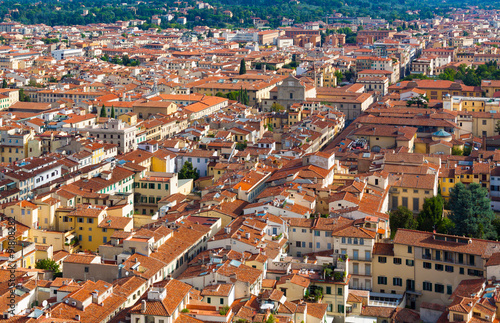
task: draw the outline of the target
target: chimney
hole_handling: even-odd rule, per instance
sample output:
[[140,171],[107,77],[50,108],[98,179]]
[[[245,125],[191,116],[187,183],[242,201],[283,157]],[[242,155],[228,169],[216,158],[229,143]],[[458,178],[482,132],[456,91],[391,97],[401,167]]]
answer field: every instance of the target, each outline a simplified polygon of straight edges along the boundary
[[142,300],[141,303],[141,313],[145,313],[146,311],[146,300]]

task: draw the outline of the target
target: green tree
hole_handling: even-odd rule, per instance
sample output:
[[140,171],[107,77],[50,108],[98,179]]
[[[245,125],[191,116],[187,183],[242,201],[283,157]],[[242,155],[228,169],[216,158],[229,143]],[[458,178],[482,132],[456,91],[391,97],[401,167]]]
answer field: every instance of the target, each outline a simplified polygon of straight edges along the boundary
[[246,66],[245,59],[243,58],[240,63],[240,67],[239,74],[241,75],[246,74]]
[[240,151],[242,151],[246,149],[247,145],[247,143],[237,143],[235,148]]
[[248,93],[246,88],[242,94],[242,104],[247,105],[249,104],[249,98]]
[[335,71],[335,75],[337,79],[337,85],[338,85],[342,82],[343,78],[343,75],[341,71],[340,70],[336,70],[338,71]]
[[31,100],[29,96],[24,93],[24,89],[22,87],[19,91],[19,100],[22,102],[30,102]]
[[115,110],[113,105],[111,109],[110,117],[114,119],[115,117]]
[[274,318],[273,314],[270,314],[268,318],[266,319],[265,323],[276,323],[276,319]]
[[469,237],[495,239],[497,234],[491,222],[495,219],[495,215],[490,206],[491,201],[488,197],[488,191],[475,182],[467,186],[460,182],[455,185],[450,194],[449,207],[451,212],[449,218],[456,225],[451,232],[457,235],[464,235]]
[[199,176],[197,168],[193,168],[193,164],[191,162],[187,161],[188,162],[185,162],[182,168],[179,173],[178,178],[181,179],[191,179],[195,180],[199,178]]
[[425,199],[422,209],[417,218],[418,226],[418,230],[431,232],[434,230],[441,233],[447,233],[453,228],[453,223],[447,218],[443,217],[444,201],[440,194],[431,198]]
[[128,55],[122,55],[122,59],[121,57],[122,63],[123,65],[128,66],[131,64],[131,60]]
[[394,237],[398,229],[402,228],[407,229],[417,229],[418,225],[417,221],[416,221],[412,211],[407,208],[403,206],[399,206],[396,210],[391,211],[389,214],[390,221],[391,237]]
[[500,136],[500,121],[499,119],[496,123],[495,128],[495,132],[497,132]]
[[462,156],[464,155],[464,151],[461,149],[457,147],[453,147],[452,150],[452,155]]
[[7,80],[5,79],[3,79],[2,88],[7,88],[8,84],[7,85]]
[[42,259],[38,261],[37,261],[35,265],[35,268],[38,269],[49,270],[55,273],[59,273],[60,271],[59,266],[54,260],[50,259]]
[[107,117],[106,109],[105,108],[104,104],[103,104],[101,109],[100,112],[100,117],[104,117],[103,118]]
[[285,110],[285,108],[281,105],[275,102],[276,103],[273,103],[271,107],[271,111],[275,112],[279,112]]

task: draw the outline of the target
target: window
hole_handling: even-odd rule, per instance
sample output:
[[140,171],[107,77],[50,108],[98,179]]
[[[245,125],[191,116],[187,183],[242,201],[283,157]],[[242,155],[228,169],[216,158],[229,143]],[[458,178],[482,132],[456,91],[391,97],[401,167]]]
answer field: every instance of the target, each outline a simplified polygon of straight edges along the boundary
[[318,236],[319,238],[320,234],[320,231],[316,230],[314,232],[314,236]]
[[449,265],[445,266],[445,271],[447,272],[451,272],[452,273],[454,271],[453,266],[447,266]]
[[207,297],[207,303],[210,304],[211,302],[211,298],[209,297]]
[[427,269],[431,269],[432,268],[432,264],[427,262],[423,262],[423,268]]
[[413,211],[419,211],[419,198],[413,198]]
[[343,295],[343,288],[341,287],[339,287],[337,291],[337,295]]
[[88,237],[88,241],[91,242],[92,241],[92,237],[90,234]]
[[105,237],[107,236],[103,237],[103,243],[107,243],[107,237]]
[[409,266],[414,266],[414,261],[409,259],[406,260],[406,265]]
[[83,223],[84,221],[82,217],[78,217],[78,223]]
[[343,236],[341,240],[344,245],[346,242],[346,238],[344,237]]
[[89,267],[84,267],[84,272],[88,273],[89,271]]
[[438,293],[444,293],[444,285],[440,284],[436,284],[434,285],[435,289],[435,292]]
[[452,285],[447,285],[447,295],[451,295],[453,290],[453,289]]
[[475,259],[473,255],[469,255],[469,265],[474,266],[475,266]]
[[439,271],[443,271],[443,265],[439,264],[435,264],[435,270]]
[[387,277],[383,276],[378,276],[378,284],[381,285],[387,285]]
[[340,313],[344,313],[344,305],[338,305],[338,312]]
[[296,247],[300,248],[301,246],[301,241],[296,241]]
[[393,285],[396,286],[402,286],[402,279],[400,278],[395,278],[397,277],[393,278]]
[[464,268],[460,268],[459,271],[460,274],[463,275],[464,275]]
[[378,262],[381,263],[385,263],[387,262],[387,258],[385,257],[383,257],[379,256],[378,258]]
[[320,242],[318,242],[317,241],[316,246],[317,249],[322,248],[320,246]]
[[402,263],[401,258],[394,258],[393,261],[394,264],[399,265]]
[[94,219],[92,218],[87,218],[87,223],[91,224],[94,223]]
[[428,282],[423,282],[423,290],[426,291],[432,291],[432,283]]
[[327,286],[326,289],[326,294],[331,294],[331,287]]
[[411,255],[412,251],[412,246],[408,246],[408,253],[410,253]]
[[224,303],[224,299],[222,298],[220,298],[220,305],[223,305]]

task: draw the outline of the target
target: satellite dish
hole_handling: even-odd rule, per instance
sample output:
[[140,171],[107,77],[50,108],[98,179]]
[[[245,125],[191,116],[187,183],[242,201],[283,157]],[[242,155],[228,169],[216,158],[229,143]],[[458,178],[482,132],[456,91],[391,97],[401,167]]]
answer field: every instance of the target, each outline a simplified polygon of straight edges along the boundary
[[45,299],[42,303],[42,306],[45,307],[48,305],[47,299],[46,301]]

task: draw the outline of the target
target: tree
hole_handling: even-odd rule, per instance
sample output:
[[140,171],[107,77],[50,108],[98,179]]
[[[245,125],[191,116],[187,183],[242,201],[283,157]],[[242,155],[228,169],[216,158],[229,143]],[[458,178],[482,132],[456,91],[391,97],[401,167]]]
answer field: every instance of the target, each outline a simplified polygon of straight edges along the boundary
[[338,71],[335,71],[335,75],[337,79],[337,85],[338,85],[342,82],[343,78],[342,72],[340,70],[336,70]]
[[199,176],[197,168],[193,168],[193,164],[191,162],[187,161],[188,162],[185,162],[182,168],[179,173],[178,178],[181,179],[191,179],[195,180],[199,178]]
[[452,150],[452,155],[462,156],[464,155],[464,151],[458,147],[453,147]]
[[285,110],[285,108],[281,105],[275,102],[276,103],[273,103],[271,107],[271,111],[275,112],[279,112]]
[[394,237],[398,229],[402,228],[409,229],[417,229],[418,224],[414,217],[413,212],[407,208],[403,206],[399,206],[396,210],[394,210],[389,213],[390,221],[391,237]]
[[447,233],[453,228],[453,224],[448,218],[444,218],[443,215],[444,201],[440,194],[431,198],[425,199],[422,209],[417,218],[418,226],[418,230],[431,232],[435,230],[441,233]]
[[455,225],[452,231],[452,234],[470,236],[468,237],[495,239],[498,236],[492,223],[495,218],[495,215],[490,206],[490,201],[487,190],[476,183],[472,183],[467,186],[460,182],[455,185],[450,194],[449,205],[451,212],[449,218]]
[[38,261],[37,261],[34,268],[39,269],[49,270],[55,273],[60,273],[59,266],[54,260],[50,259],[42,259]]
[[240,63],[240,67],[239,74],[241,75],[246,74],[246,66],[245,59],[243,58]]
[[248,94],[247,89],[245,89],[242,95],[242,102],[244,105],[248,105],[249,103],[249,98]]
[[103,118],[107,117],[106,109],[105,108],[104,104],[103,104],[101,109],[100,112],[100,117],[104,117]]
[[5,79],[3,79],[2,88],[7,88],[8,84],[7,85],[7,80]]
[[24,89],[21,88],[19,91],[19,100],[22,102],[29,102],[31,101],[29,96],[24,93]]
[[276,319],[274,318],[273,314],[270,314],[266,321],[264,322],[267,323],[276,323]]
[[247,143],[237,143],[235,148],[240,151],[244,151],[246,148],[247,147]]
[[495,128],[495,132],[497,132],[500,136],[500,121],[499,119],[496,123]]
[[112,106],[111,111],[110,117],[114,119],[115,117],[115,111],[114,106]]

